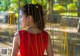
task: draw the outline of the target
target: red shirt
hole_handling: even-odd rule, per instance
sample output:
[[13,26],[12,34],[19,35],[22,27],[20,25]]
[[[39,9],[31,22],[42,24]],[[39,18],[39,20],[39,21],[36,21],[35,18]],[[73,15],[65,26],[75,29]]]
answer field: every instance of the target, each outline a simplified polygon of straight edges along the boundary
[[20,41],[20,45],[19,49],[20,47],[20,52],[21,56],[43,56],[44,52],[44,51],[47,47],[48,43],[48,33],[45,31],[39,32],[41,33],[34,34],[24,30],[20,30],[19,33]]

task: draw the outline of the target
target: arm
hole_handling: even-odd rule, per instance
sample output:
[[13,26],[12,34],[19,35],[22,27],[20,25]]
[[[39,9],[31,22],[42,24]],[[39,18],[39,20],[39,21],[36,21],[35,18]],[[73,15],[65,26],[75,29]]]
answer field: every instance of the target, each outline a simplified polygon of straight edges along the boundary
[[51,40],[49,35],[48,41],[48,45],[46,51],[47,51],[47,55],[50,56],[55,56],[53,54],[53,50]]
[[18,36],[15,36],[13,40],[13,44],[11,56],[17,56],[19,46],[18,41],[18,39],[19,41]]

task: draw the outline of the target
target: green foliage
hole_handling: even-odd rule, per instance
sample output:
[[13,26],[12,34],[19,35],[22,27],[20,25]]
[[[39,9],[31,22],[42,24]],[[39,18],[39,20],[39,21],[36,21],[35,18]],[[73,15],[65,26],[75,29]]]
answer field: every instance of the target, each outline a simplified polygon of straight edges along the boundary
[[54,4],[53,6],[53,10],[65,10],[67,9],[63,6],[59,4]]
[[31,0],[20,0],[20,7],[24,6],[23,5],[31,3]]
[[11,0],[11,3],[17,3],[19,1],[17,0]]
[[68,11],[69,10],[77,10],[77,7],[75,3],[69,3],[71,4],[67,4]]
[[[56,2],[60,2],[58,4],[54,4],[53,6],[53,10],[68,10],[66,9],[71,10],[77,10],[77,7],[75,3],[73,2],[78,2],[78,0],[56,0]],[[0,0],[0,11],[5,11],[9,10],[10,11],[17,12],[18,10],[18,0]],[[28,3],[37,4],[37,3],[42,5],[45,10],[47,7],[47,2],[48,4],[47,0],[20,0],[20,6],[21,8],[24,4]],[[65,6],[64,6],[60,3],[65,3]],[[72,2],[74,3],[69,3],[69,4],[66,2]]]
[[73,0],[73,2],[78,2],[78,0]]
[[8,10],[11,11],[16,12],[18,9],[18,0],[12,0],[9,2],[11,2],[9,6],[8,5]]
[[76,12],[67,12],[65,13],[60,13],[60,15],[71,16],[78,16],[78,13]]
[[37,0],[39,1],[35,0],[32,0],[32,4],[41,4],[45,10],[47,7],[47,0]]
[[[73,11],[77,10],[77,4],[76,3],[66,3],[64,6],[61,3],[54,3],[54,5],[53,5],[53,9],[55,11],[55,10],[58,10],[58,11],[63,11],[64,11],[59,13],[60,15],[66,15],[66,16],[78,16],[78,13],[77,12],[70,12],[71,9]],[[74,1],[74,2],[77,2],[77,1]],[[69,12],[67,10],[69,10]],[[63,10],[65,10],[63,11]],[[64,12],[65,11],[65,12]]]
[[14,4],[10,4],[8,7],[9,9],[7,10],[15,12],[18,10],[18,7],[16,3],[12,3]]
[[25,4],[31,3],[31,0],[24,0]]
[[0,0],[1,4],[0,5],[0,11],[4,11],[8,10],[8,7],[10,3],[9,0]]
[[1,4],[0,5],[0,11],[8,11],[6,10],[13,11],[17,11],[18,7],[17,3],[19,1],[17,0],[0,0]]
[[53,10],[68,10],[66,9],[71,10],[77,10],[77,5],[74,3],[70,3],[68,4],[67,4],[64,6],[60,4],[54,4],[53,6]]
[[56,2],[64,3],[67,2],[73,2],[73,0],[56,0]]

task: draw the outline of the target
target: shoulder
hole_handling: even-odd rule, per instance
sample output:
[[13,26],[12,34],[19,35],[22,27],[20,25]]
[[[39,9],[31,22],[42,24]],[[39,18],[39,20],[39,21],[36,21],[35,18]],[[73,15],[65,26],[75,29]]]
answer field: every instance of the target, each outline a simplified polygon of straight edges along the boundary
[[18,41],[19,37],[19,31],[22,31],[20,30],[14,33],[14,37],[13,40],[16,40],[17,39]]
[[19,33],[17,32],[19,31],[15,32],[14,36],[13,40],[14,38],[14,40],[19,38]]
[[13,45],[15,46],[19,46],[19,44],[20,40],[18,36],[14,36],[13,41]]
[[19,31],[15,32],[14,36],[18,36],[19,33],[17,32]]
[[50,39],[50,35],[46,30],[45,32],[44,30],[45,36],[48,36],[46,37],[49,41]]
[[51,37],[49,33],[46,31],[45,32],[48,37],[48,40],[51,41]]
[[45,34],[49,36],[49,33],[46,31],[44,31]]
[[17,31],[14,35],[13,39],[13,43],[15,43],[19,44],[20,41],[19,34]]
[[19,31],[15,32],[14,36],[18,36],[19,34],[20,33],[24,31],[25,30],[17,30]]
[[18,40],[19,38],[18,34],[17,36],[15,36],[14,35],[13,40]]

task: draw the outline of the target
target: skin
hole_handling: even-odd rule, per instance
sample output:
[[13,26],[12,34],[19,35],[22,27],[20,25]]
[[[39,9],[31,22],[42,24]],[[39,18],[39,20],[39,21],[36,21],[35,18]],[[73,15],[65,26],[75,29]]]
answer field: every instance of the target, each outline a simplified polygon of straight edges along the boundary
[[[21,17],[20,24],[22,28],[22,29],[28,27],[33,24],[33,26],[31,27],[37,26],[33,23],[33,19],[32,16],[30,16],[26,17],[25,14],[22,13]],[[19,48],[20,44],[20,40],[18,35],[16,35],[15,37],[14,35],[13,44],[11,56],[17,56],[17,55]],[[46,51],[47,53],[48,54],[43,56],[53,56],[53,54],[52,45],[51,40],[49,35],[48,41],[48,45]],[[42,31],[37,28],[32,28],[34,29],[26,30],[28,31],[35,34],[40,32]],[[23,24],[23,22],[24,22],[24,23]],[[17,40],[18,40],[18,41],[17,42]]]

